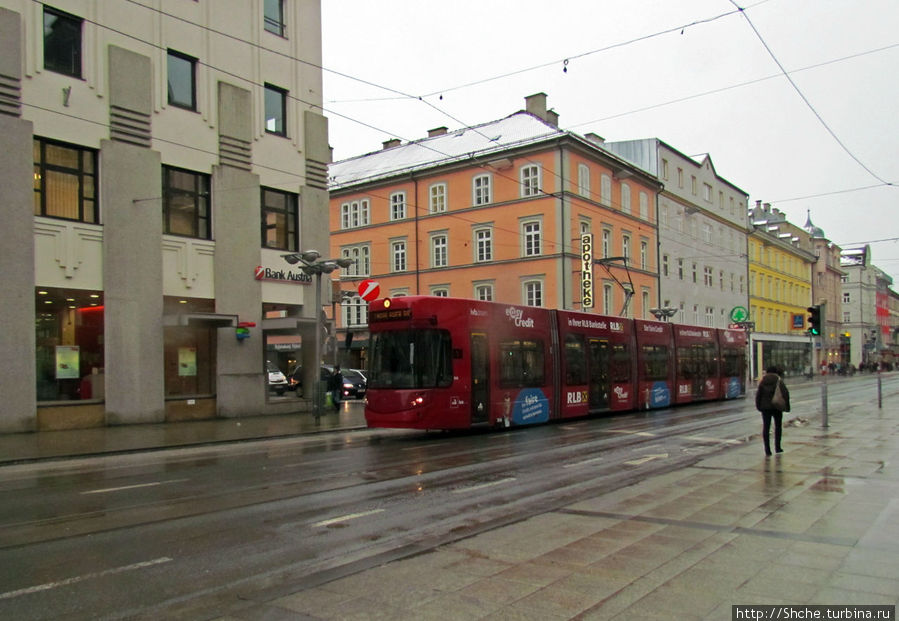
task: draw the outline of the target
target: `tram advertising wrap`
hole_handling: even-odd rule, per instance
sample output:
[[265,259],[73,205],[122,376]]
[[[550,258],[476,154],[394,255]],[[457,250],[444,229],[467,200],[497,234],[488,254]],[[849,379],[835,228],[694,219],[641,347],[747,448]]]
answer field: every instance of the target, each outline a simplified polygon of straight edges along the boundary
[[519,426],[618,411],[661,408],[680,403],[745,396],[746,333],[584,313],[432,296],[412,296],[372,301],[369,314],[370,344],[368,389],[365,414],[368,427],[431,429],[456,429],[483,426]]

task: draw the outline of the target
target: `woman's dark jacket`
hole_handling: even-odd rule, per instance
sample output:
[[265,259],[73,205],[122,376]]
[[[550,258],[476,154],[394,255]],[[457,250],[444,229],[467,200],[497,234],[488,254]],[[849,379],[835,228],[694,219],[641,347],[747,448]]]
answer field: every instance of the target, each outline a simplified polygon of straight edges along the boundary
[[756,408],[760,411],[779,411],[770,404],[778,381],[781,381],[781,388],[786,404],[783,411],[790,412],[790,397],[788,389],[777,374],[773,373],[766,373],[761,380],[756,391]]

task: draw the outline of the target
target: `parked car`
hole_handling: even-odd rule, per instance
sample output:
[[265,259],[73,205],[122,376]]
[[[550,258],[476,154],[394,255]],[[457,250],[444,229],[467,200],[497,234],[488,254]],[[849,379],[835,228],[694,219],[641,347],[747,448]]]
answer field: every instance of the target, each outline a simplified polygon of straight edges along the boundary
[[268,387],[270,391],[274,391],[279,396],[284,394],[288,388],[288,381],[286,377],[276,364],[269,360],[266,360],[266,369],[268,377]]
[[[295,391],[297,392],[298,396],[304,396],[303,383],[303,367],[298,366],[287,376],[288,390]],[[325,365],[320,368],[320,380],[326,382],[332,371],[332,367]]]

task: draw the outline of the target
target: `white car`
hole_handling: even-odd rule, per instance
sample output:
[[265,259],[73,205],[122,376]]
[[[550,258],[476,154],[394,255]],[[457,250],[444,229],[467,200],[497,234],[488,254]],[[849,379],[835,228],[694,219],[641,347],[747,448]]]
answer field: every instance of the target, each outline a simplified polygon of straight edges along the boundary
[[268,377],[268,384],[269,390],[276,392],[277,395],[283,395],[286,391],[288,387],[288,382],[286,377],[282,371],[275,364],[268,360],[266,362],[266,369]]

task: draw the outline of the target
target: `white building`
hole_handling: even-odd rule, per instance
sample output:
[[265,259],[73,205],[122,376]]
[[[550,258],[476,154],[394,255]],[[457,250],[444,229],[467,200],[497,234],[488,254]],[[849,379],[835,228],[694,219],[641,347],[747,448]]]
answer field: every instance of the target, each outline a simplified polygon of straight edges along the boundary
[[[286,269],[281,253],[328,246],[326,171],[329,155],[322,103],[320,0],[211,0],[154,3],[62,0],[44,4],[18,0],[0,0],[0,187],[0,210],[4,223],[0,307],[7,324],[0,337],[1,432],[270,413],[296,409],[298,402],[268,398],[265,361],[276,353],[265,341],[276,332],[312,337],[320,321],[310,277]],[[236,339],[237,322],[252,322],[248,339]]]
[[615,142],[606,142],[604,146],[659,178],[665,187],[658,196],[659,251],[659,306],[676,309],[674,322],[723,328],[735,320],[731,316],[735,308],[748,309],[748,290],[747,225],[748,194],[718,175],[708,154],[699,162],[683,154],[658,138]]

